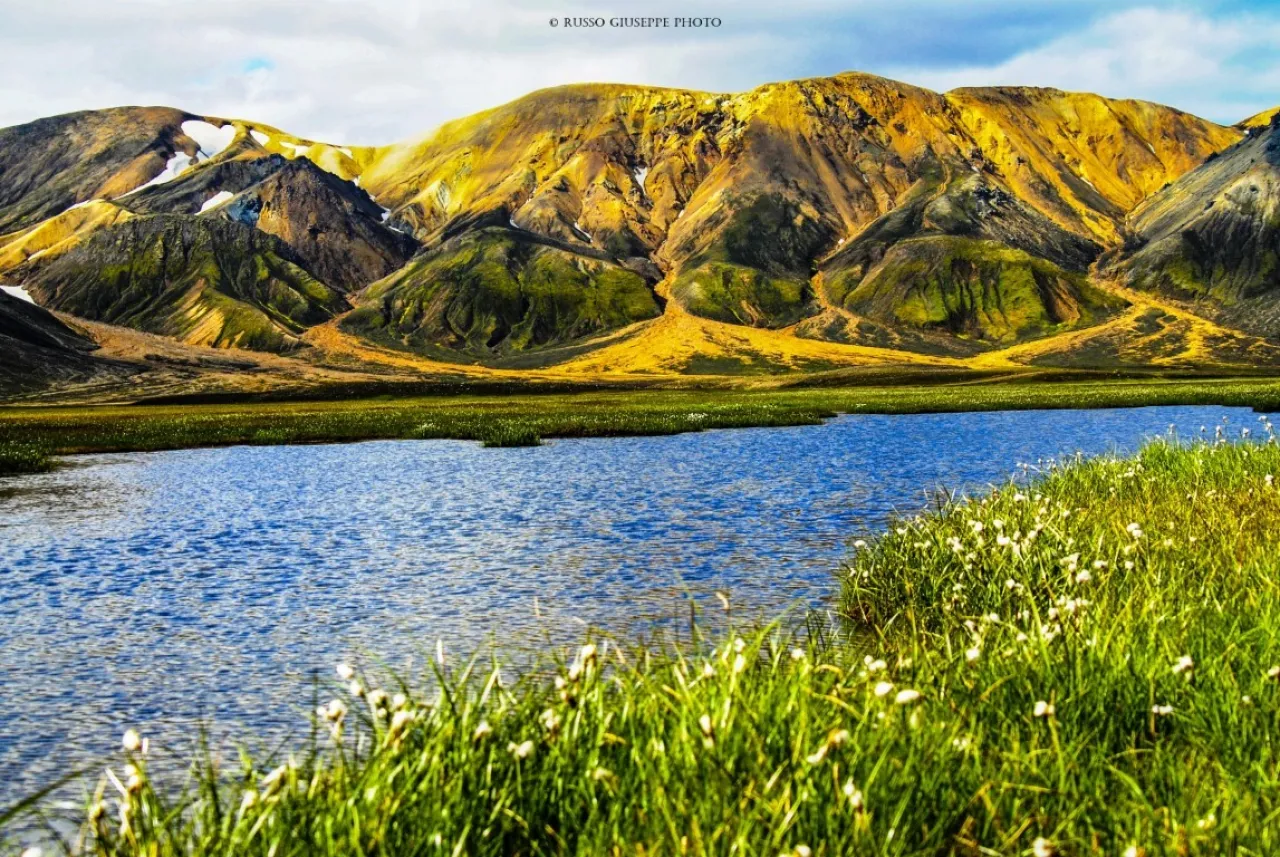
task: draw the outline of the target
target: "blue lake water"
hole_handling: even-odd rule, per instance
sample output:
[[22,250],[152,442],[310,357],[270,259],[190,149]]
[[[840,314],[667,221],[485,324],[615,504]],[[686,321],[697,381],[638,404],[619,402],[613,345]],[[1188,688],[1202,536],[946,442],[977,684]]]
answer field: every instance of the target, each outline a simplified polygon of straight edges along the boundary
[[450,659],[495,644],[506,651],[580,639],[586,626],[633,635],[688,613],[691,597],[710,612],[720,610],[714,592],[728,592],[737,615],[768,616],[791,605],[822,606],[835,594],[835,572],[855,538],[878,531],[894,511],[916,512],[943,488],[972,492],[1009,479],[1022,465],[1070,454],[1130,450],[1173,425],[1187,438],[1227,418],[1236,426],[1252,425],[1248,409],[1164,407],[1120,410],[1011,412],[900,416],[850,415],[812,427],[718,431],[667,437],[553,441],[539,448],[487,449],[465,441],[396,441],[286,447],[244,447],[79,457],[55,473],[0,480],[0,804],[48,779],[50,772],[113,750],[125,725],[139,726],[160,747],[182,751],[199,723],[211,723],[216,736],[267,738],[304,731],[315,674],[327,682],[338,659],[355,659],[414,674],[440,639]]

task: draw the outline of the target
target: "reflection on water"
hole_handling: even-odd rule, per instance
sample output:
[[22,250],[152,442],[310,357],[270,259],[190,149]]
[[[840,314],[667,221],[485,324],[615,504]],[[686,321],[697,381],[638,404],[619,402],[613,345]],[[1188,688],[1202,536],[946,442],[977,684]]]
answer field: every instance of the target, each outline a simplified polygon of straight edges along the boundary
[[1019,464],[1068,453],[1126,449],[1174,424],[1187,436],[1227,415],[1240,424],[1249,416],[1241,409],[1189,407],[1078,412],[1058,411],[902,416],[847,416],[817,427],[720,431],[669,437],[555,441],[539,448],[488,450],[468,442],[406,441],[295,447],[249,447],[84,457],[57,472],[5,480],[0,487],[0,703],[0,796],[20,794],[69,762],[111,750],[125,724],[139,725],[169,747],[185,743],[194,723],[211,719],[222,734],[265,736],[300,729],[317,669],[326,682],[338,658],[372,659],[404,671],[440,638],[449,653],[469,653],[491,642],[508,649],[580,636],[583,624],[633,634],[659,618],[688,615],[688,599],[728,590],[737,609],[763,615],[795,603],[820,604],[834,593],[834,571],[852,539],[878,529],[893,510],[916,511],[937,488],[976,489],[1008,478]]

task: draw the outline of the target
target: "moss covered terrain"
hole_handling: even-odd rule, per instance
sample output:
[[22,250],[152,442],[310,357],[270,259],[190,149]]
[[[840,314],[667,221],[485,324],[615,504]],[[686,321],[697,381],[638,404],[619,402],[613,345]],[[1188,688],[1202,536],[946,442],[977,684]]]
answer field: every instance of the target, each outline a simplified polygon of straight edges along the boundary
[[599,258],[576,254],[533,238],[517,230],[490,228],[449,242],[412,260],[405,268],[368,288],[360,297],[358,308],[342,320],[343,329],[389,344],[423,350],[452,350],[479,359],[558,345],[657,316],[660,310],[652,289],[640,274]]
[[267,350],[287,350],[299,344],[298,334],[346,309],[344,297],[302,269],[293,253],[278,239],[239,224],[209,219],[158,215],[136,218],[97,233],[80,246],[42,265],[35,261],[23,267],[21,278],[44,305],[88,318],[170,336],[192,344]]

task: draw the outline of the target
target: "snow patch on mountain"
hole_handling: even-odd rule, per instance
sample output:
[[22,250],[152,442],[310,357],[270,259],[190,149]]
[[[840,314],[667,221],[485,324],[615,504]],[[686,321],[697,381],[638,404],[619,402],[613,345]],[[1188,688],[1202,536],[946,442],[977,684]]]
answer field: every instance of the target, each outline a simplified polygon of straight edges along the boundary
[[201,160],[214,157],[226,149],[233,142],[236,132],[234,125],[228,124],[219,127],[202,120],[187,120],[182,123],[181,127],[184,134],[196,142],[199,149],[199,154],[204,156]]
[[69,211],[91,205],[95,203],[103,201],[101,198],[93,198],[95,199],[86,200],[72,205],[65,211]]
[[167,183],[181,174],[193,164],[195,160],[183,152],[179,151],[169,158],[164,169],[149,181],[123,195],[129,196],[151,186]]
[[638,167],[632,172],[636,182],[642,194],[647,195],[647,190],[645,186],[645,182],[650,170],[648,167]]
[[281,141],[282,146],[292,149],[295,157],[304,156],[312,146],[312,144],[301,145],[286,141]]
[[572,225],[574,230],[583,238],[589,243],[593,241],[591,235],[584,230],[577,221],[574,221]]
[[218,192],[204,202],[200,210],[200,213],[206,212],[223,204],[233,198],[234,194],[226,190]]
[[23,300],[34,305],[35,302],[26,289],[20,286],[14,286],[0,285],[0,290],[9,295],[20,300]]

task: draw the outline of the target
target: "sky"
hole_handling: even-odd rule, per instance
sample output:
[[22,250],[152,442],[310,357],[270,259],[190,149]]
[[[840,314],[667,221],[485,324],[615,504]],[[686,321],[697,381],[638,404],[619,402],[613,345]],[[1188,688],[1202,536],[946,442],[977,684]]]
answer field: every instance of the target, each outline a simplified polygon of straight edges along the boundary
[[[610,3],[581,0],[215,0],[0,0],[0,127],[74,110],[131,104],[163,104],[202,114],[258,120],[303,137],[343,144],[381,144],[423,136],[443,122],[503,103],[535,89],[569,83],[609,81],[736,93],[772,81],[864,71],[943,91],[959,86],[1028,84],[1158,101],[1228,124],[1280,103],[1280,2],[1273,0],[1144,3],[1110,0],[622,0]],[[719,18],[719,26],[650,28],[566,27],[569,17]]]

